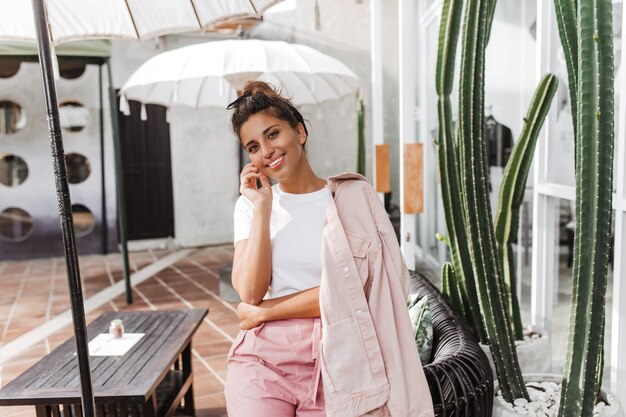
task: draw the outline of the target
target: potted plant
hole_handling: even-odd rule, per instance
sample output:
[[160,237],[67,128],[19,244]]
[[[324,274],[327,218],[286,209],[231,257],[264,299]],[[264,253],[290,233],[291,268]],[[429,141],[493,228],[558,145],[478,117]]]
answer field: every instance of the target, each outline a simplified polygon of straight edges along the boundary
[[[555,402],[559,404],[558,415],[570,417],[598,415],[611,416],[623,416],[624,412],[617,398],[601,388],[604,349],[605,301],[610,245],[610,232],[612,212],[612,196],[614,129],[614,66],[611,0],[578,1],[572,0],[554,0],[561,41],[565,52],[574,127],[576,199],[576,217],[574,240],[573,288],[567,353],[563,377],[551,382],[561,391]],[[543,375],[525,379],[531,382],[551,377]],[[495,405],[498,411],[501,405]]]
[[473,328],[481,341],[489,344],[494,365],[505,399],[510,402],[517,398],[528,398],[519,363],[515,340],[523,335],[515,291],[510,239],[517,231],[520,205],[537,137],[556,91],[557,81],[553,75],[546,75],[538,86],[527,115],[522,133],[508,162],[500,193],[500,208],[494,227],[489,200],[484,138],[484,55],[496,4],[495,0],[470,0],[466,2],[463,29],[457,131],[453,129],[450,98],[463,4],[461,0],[446,0],[443,5],[437,65],[438,114],[439,118],[438,154],[443,200],[452,262],[444,265],[442,271],[443,291]]
[[[574,266],[574,285],[569,339],[564,376],[544,375],[526,375],[521,382],[517,357],[512,343],[513,335],[512,312],[504,314],[514,302],[503,297],[505,266],[502,256],[502,239],[495,243],[497,233],[489,222],[490,208],[485,190],[486,174],[481,139],[481,122],[483,115],[484,51],[495,6],[495,0],[469,0],[466,6],[461,69],[460,102],[458,138],[453,135],[449,97],[451,89],[455,49],[462,6],[460,0],[449,0],[444,3],[439,43],[437,90],[439,95],[440,138],[440,168],[447,178],[442,178],[447,223],[453,257],[443,270],[444,287],[457,306],[474,320],[480,313],[499,378],[500,400],[496,399],[494,409],[496,416],[520,415],[556,415],[557,403],[559,416],[591,416],[594,410],[606,416],[624,415],[619,402],[611,393],[601,390],[603,355],[604,311],[611,219],[614,99],[613,94],[612,0],[577,1],[573,0],[555,0],[560,34],[566,55],[572,111],[575,129],[576,215]],[[553,404],[551,409],[543,403],[537,408],[536,400]],[[462,195],[461,202],[454,203],[454,196]],[[471,299],[474,287],[476,299]]]

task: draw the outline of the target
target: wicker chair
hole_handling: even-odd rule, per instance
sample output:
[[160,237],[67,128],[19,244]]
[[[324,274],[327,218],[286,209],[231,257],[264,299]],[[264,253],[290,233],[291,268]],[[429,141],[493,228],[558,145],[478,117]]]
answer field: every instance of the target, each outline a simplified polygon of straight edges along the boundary
[[494,397],[493,375],[487,358],[466,325],[452,309],[439,290],[424,277],[417,273],[411,273],[411,293],[418,292],[422,297],[427,294],[433,318],[433,348],[431,356],[432,361],[423,367],[433,400],[435,416],[456,417],[466,416],[470,417],[491,416]]

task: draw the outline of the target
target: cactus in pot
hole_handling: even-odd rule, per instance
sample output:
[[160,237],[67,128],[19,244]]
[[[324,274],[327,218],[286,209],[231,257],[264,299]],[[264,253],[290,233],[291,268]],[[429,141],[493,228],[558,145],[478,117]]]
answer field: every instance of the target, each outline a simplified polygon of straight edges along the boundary
[[523,129],[507,165],[500,193],[500,208],[494,228],[489,201],[483,125],[484,121],[484,55],[495,7],[495,0],[467,0],[463,28],[458,132],[453,129],[450,98],[463,4],[461,0],[444,0],[439,39],[436,88],[439,97],[438,106],[439,125],[438,140],[438,156],[443,200],[452,262],[444,264],[442,272],[443,291],[475,330],[481,341],[489,344],[504,397],[509,402],[516,398],[528,396],[521,375],[514,341],[516,335],[521,338],[522,329],[518,306],[515,297],[510,238],[516,234],[524,189],[538,134],[545,118],[556,90],[557,82],[553,75],[546,75],[538,86],[528,111]]
[[605,321],[605,301],[610,244],[610,233],[612,213],[613,148],[614,144],[614,66],[611,0],[554,0],[560,36],[566,59],[574,129],[575,154],[576,214],[574,241],[573,286],[568,343],[559,416],[591,416],[601,386],[604,348],[603,344]]

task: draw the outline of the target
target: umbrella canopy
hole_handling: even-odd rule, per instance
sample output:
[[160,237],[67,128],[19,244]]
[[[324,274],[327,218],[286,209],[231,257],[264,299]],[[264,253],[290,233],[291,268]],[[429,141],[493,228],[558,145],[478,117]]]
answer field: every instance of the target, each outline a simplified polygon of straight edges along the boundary
[[[46,2],[50,35],[55,46],[64,42],[89,39],[143,39],[171,33],[205,30],[224,20],[259,15],[281,0],[98,0],[52,0]],[[0,0],[0,8],[4,11],[0,15],[0,40],[36,42],[36,37],[31,0]]]
[[149,59],[132,74],[120,91],[120,111],[128,112],[128,100],[165,106],[182,105],[196,108],[213,106],[225,108],[238,94],[247,80],[263,80],[283,89],[284,94],[292,98],[294,105],[315,104],[359,93],[359,77],[343,63],[308,46],[277,41],[253,40],[227,40],[202,43],[164,52]]

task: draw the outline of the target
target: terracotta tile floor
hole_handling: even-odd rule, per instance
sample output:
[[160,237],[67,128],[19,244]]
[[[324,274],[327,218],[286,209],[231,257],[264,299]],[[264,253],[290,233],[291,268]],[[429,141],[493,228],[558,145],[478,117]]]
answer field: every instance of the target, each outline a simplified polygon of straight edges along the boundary
[[[223,389],[226,370],[226,355],[239,329],[235,311],[236,303],[223,302],[219,297],[219,268],[232,261],[232,245],[201,248],[136,286],[133,292],[134,304],[126,305],[124,294],[86,315],[88,324],[105,311],[176,309],[203,307],[209,308],[209,314],[198,330],[193,340],[194,372],[194,389],[198,417],[226,417]],[[2,285],[0,295],[0,348],[11,341],[69,309],[69,298],[63,258],[52,258],[11,262],[0,262],[0,278]],[[104,256],[84,256],[79,259],[85,299],[93,295],[122,279],[121,257],[118,253]],[[73,332],[71,322],[61,330],[44,339],[5,363],[0,363],[0,387],[5,385],[71,336]],[[131,253],[130,258],[132,270],[136,271],[170,254],[167,250]],[[4,417],[35,417],[34,407],[1,407],[0,414]]]

